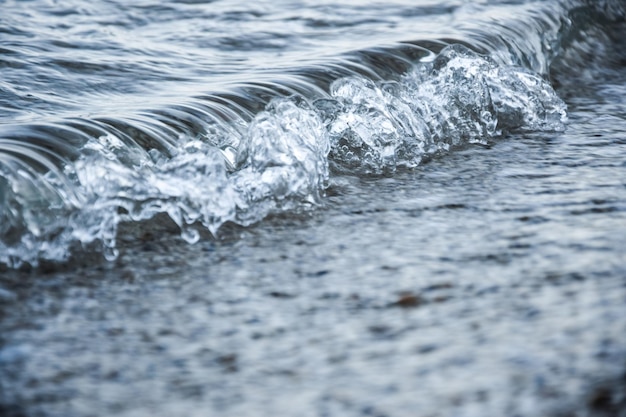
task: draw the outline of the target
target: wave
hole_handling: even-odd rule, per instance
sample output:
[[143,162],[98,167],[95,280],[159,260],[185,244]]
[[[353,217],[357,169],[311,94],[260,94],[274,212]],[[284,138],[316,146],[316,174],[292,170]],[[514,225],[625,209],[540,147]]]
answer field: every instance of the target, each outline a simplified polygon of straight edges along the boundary
[[[306,209],[322,204],[331,173],[354,175],[392,175],[396,170],[416,168],[423,160],[469,143],[483,143],[509,132],[563,131],[567,122],[566,106],[546,79],[552,62],[577,40],[577,35],[602,20],[618,21],[624,17],[624,6],[608,2],[557,3],[538,9],[534,3],[512,21],[477,22],[468,17],[459,38],[414,41],[363,50],[334,59],[257,78],[255,82],[233,85],[228,91],[197,96],[181,102],[124,116],[100,116],[0,126],[0,263],[14,269],[26,264],[36,266],[42,261],[66,262],[76,251],[99,251],[109,260],[117,258],[116,240],[118,227],[122,222],[139,222],[165,213],[180,227],[182,237],[190,243],[197,241],[203,228],[214,234],[227,222],[248,226],[273,213]],[[581,17],[591,6],[595,14],[586,20]]]

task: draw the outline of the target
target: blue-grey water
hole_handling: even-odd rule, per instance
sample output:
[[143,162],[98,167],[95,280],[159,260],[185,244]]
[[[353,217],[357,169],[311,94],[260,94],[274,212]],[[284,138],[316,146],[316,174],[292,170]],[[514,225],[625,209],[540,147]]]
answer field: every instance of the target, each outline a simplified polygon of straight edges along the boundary
[[626,229],[626,6],[622,0],[530,0],[345,2],[305,1],[94,1],[0,1],[0,416],[625,416],[626,410]]

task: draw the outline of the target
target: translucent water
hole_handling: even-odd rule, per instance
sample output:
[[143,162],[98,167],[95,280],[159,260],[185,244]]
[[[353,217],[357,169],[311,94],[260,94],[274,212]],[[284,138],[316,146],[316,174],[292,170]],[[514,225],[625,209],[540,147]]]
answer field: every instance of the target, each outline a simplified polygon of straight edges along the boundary
[[[70,162],[60,155],[61,166],[43,174],[28,166],[28,177],[24,178],[21,160],[4,163],[7,186],[5,207],[16,207],[4,222],[8,238],[2,241],[1,262],[16,268],[25,262],[36,266],[39,260],[66,261],[77,242],[84,248],[100,246],[108,259],[115,259],[117,226],[122,221],[142,221],[164,212],[180,227],[183,237],[192,244],[200,237],[194,225],[199,224],[213,233],[226,221],[248,226],[273,213],[319,204],[328,182],[328,165],[345,174],[391,174],[398,168],[415,168],[423,159],[468,143],[483,143],[504,133],[519,131],[562,131],[566,120],[566,106],[542,77],[522,67],[500,64],[461,45],[452,45],[443,49],[432,61],[416,62],[411,69],[393,81],[375,81],[359,75],[337,78],[322,97],[295,94],[273,99],[249,121],[229,120],[194,136],[187,130],[161,122],[145,121],[144,132],[114,132],[110,121],[100,136],[87,136],[86,128],[92,128],[96,121],[80,120],[85,126],[71,129],[86,141],[75,149],[80,155]],[[44,144],[33,144],[27,148],[38,165],[51,165],[42,152]],[[20,151],[24,145],[13,139],[10,143]],[[19,187],[35,188],[26,197]],[[58,137],[44,137],[43,142],[63,140]],[[37,192],[38,188],[50,191],[53,196]]]
[[267,1],[55,2],[37,0],[0,2],[0,416],[257,416],[496,416],[553,417],[623,416],[626,379],[626,195],[625,8],[622,0],[313,2]]

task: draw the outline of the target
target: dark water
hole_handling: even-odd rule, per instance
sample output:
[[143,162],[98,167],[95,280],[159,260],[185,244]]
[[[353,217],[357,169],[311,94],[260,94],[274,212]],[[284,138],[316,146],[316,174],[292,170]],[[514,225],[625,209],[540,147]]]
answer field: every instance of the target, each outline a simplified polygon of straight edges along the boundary
[[20,416],[158,415],[413,416],[623,416],[626,411],[626,90],[624,3],[620,1],[535,1],[330,3],[197,1],[72,4],[40,1],[0,3],[0,414]]

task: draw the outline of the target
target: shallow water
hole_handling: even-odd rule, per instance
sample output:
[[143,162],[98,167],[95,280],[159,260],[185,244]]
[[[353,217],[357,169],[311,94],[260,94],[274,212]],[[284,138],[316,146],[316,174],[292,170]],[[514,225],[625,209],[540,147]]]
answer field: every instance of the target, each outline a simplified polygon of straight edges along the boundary
[[[624,416],[626,379],[626,117],[622,2],[464,2],[316,5],[281,2],[246,4],[196,2],[124,5],[105,2],[66,8],[36,0],[28,10],[13,2],[3,2],[3,69],[0,128],[2,276],[0,280],[0,414],[20,416],[155,415],[442,416]],[[486,55],[477,55],[452,43],[461,43]],[[301,98],[287,98],[289,88]]]
[[38,265],[40,261],[65,262],[84,252],[101,252],[109,261],[117,256],[117,229],[121,223],[142,221],[163,213],[176,222],[186,240],[193,244],[205,230],[214,235],[225,222],[248,226],[271,214],[311,209],[322,204],[331,171],[351,175],[391,175],[399,169],[414,168],[429,158],[469,143],[483,143],[511,132],[562,131],[566,125],[566,107],[547,82],[551,64],[560,55],[565,68],[583,63],[590,45],[612,45],[611,36],[623,15],[620,3],[571,2],[469,3],[460,2],[414,5],[402,3],[339,6],[329,15],[329,5],[282,2],[245,7],[235,3],[181,3],[127,6],[106,2],[71,8],[45,4],[24,9],[8,1],[4,21],[1,145],[2,197],[1,262],[10,268]]

